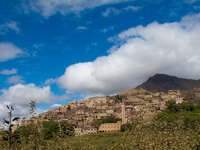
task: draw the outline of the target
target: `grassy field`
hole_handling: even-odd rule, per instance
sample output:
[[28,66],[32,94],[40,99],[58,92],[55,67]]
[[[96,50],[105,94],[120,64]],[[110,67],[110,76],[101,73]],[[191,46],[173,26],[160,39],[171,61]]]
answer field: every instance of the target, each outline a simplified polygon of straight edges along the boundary
[[[200,143],[200,129],[182,129],[181,126],[178,126],[173,129],[165,128],[163,125],[163,128],[158,127],[158,128],[147,125],[139,125],[135,130],[127,132],[121,133],[123,132],[115,133],[102,133],[91,135],[80,136],[60,138],[55,138],[51,140],[41,140],[37,149],[40,150],[198,150]],[[16,145],[15,150],[34,150],[34,143],[23,143]],[[6,142],[0,142],[0,150],[7,150]]]

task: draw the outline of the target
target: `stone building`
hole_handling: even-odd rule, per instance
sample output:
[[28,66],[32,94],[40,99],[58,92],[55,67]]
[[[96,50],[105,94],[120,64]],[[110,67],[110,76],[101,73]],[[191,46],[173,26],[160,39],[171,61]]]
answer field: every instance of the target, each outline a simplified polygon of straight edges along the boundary
[[88,134],[93,134],[97,133],[97,129],[93,128],[84,129],[80,128],[76,128],[74,129],[75,133],[75,136],[87,135]]
[[100,125],[99,130],[101,132],[111,132],[120,131],[121,127],[121,125],[126,124],[127,122],[126,113],[125,104],[122,104],[121,107],[121,115],[122,121],[118,121],[117,123],[105,123]]
[[105,123],[101,125],[100,124],[99,131],[102,132],[107,132],[120,131],[122,123],[121,122],[120,120],[119,122],[115,123]]

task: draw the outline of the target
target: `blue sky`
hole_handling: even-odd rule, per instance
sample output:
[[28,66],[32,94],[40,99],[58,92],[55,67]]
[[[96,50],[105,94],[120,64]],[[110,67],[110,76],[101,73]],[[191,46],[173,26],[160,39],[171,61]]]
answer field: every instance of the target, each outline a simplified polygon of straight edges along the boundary
[[[194,66],[199,64],[196,57],[199,56],[198,49],[186,49],[189,47],[193,48],[193,45],[185,45],[181,43],[184,39],[168,47],[164,44],[159,46],[159,39],[155,42],[150,38],[148,42],[148,37],[155,34],[155,40],[157,37],[156,31],[164,37],[167,36],[170,31],[178,37],[185,37],[190,41],[194,41],[199,37],[193,34],[198,30],[197,26],[199,22],[200,0],[156,0],[96,0],[92,1],[86,0],[63,1],[55,0],[51,0],[47,1],[43,0],[0,0],[0,56],[0,91],[1,110],[7,104],[15,104],[19,109],[28,103],[28,99],[33,98],[38,99],[40,109],[44,110],[54,104],[64,104],[76,98],[79,99],[85,96],[110,95],[136,86],[155,73],[166,73],[183,77],[199,79],[199,71],[196,66],[190,70],[190,65]],[[171,57],[166,53],[166,61],[162,60],[152,61],[155,53],[160,52],[164,53],[170,48],[175,50],[171,53],[178,57],[179,53],[177,49],[184,49],[183,53],[190,57],[186,58],[181,55],[181,60],[186,59],[187,64],[173,61]],[[147,38],[144,44],[151,45],[148,52],[143,54],[142,47],[135,41],[132,41],[138,37]],[[127,47],[131,47],[128,52],[134,52],[133,56],[133,60],[127,56],[122,58],[125,54]],[[146,64],[141,65],[141,61],[149,61],[149,64],[161,64],[155,68],[151,68]],[[190,31],[183,31],[177,32],[184,26]],[[184,66],[184,69],[180,70],[171,65],[180,67]],[[140,25],[141,29],[136,28]],[[157,47],[153,50],[150,48]],[[138,46],[138,49],[133,49]],[[187,54],[188,50],[191,53]]]

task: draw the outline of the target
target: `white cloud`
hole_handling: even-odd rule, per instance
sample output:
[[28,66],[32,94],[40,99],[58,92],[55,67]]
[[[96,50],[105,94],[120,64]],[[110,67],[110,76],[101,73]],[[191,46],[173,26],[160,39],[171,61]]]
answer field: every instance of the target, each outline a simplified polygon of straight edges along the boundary
[[[0,103],[0,109],[1,111],[0,116],[0,121],[2,120],[5,119],[9,118],[8,117],[8,112],[7,105],[11,106],[12,105],[14,109],[13,115],[15,115],[12,117],[20,117],[20,119],[23,119],[25,117],[27,119],[31,117],[30,111],[30,107],[28,103],[31,101],[27,101],[27,104],[15,104],[7,102]],[[46,110],[41,109],[37,107],[36,107],[35,111],[36,115],[42,113],[46,111]],[[0,126],[2,125],[4,125],[0,122]]]
[[200,30],[200,14],[196,15],[184,17],[180,22],[167,23],[161,24],[155,22],[145,26],[140,26],[129,29],[117,35],[118,43],[123,43],[120,45],[116,45],[112,47],[108,56],[98,57],[94,62],[80,63],[69,66],[66,70],[63,76],[60,77],[57,82],[61,86],[69,91],[78,91],[93,94],[100,94],[107,95],[132,88],[133,88],[144,81],[149,77],[157,73],[164,73],[189,78],[198,79],[200,76],[200,44],[199,40]]
[[[1,90],[0,101],[0,108],[1,112],[0,115],[0,119],[6,117],[7,115],[6,105],[14,105],[16,109],[15,112],[16,115],[24,116],[28,116],[27,115],[29,111],[29,107],[28,105],[31,100],[37,101],[36,102],[37,104],[46,103],[52,103],[56,101],[56,102],[64,100],[66,100],[67,96],[66,95],[60,96],[54,95],[51,91],[51,90],[50,86],[39,87],[34,84],[17,84],[5,89]],[[43,112],[45,110],[40,109],[35,110],[39,113]]]
[[120,10],[113,7],[109,8],[108,8],[105,10],[106,11],[101,14],[105,17],[107,17],[111,15],[117,15],[121,13],[121,11]]
[[106,9],[102,14],[102,16],[106,17],[118,15],[122,13],[131,11],[135,12],[140,10],[142,8],[138,6],[133,6],[131,5],[120,9],[119,9],[112,7]]
[[0,114],[0,118],[3,118],[7,116],[7,112],[6,105],[14,105],[16,109],[15,112],[16,116],[17,115],[27,116],[29,109],[28,105],[31,100],[35,100],[38,103],[50,103],[55,97],[51,92],[51,90],[49,86],[43,87],[37,87],[36,85],[32,84],[17,84],[12,86],[7,89],[3,89],[1,92],[3,93],[0,96],[0,108],[1,112]]
[[61,104],[54,104],[50,106],[50,110],[51,108],[53,110],[62,106]]
[[20,56],[24,54],[24,52],[22,50],[11,43],[0,43],[0,62],[6,61],[10,59],[13,59]]
[[14,75],[16,76],[12,76],[8,78],[6,82],[10,84],[13,84],[24,83],[23,77],[18,75]]
[[48,17],[57,13],[59,13],[65,15],[65,14],[73,12],[74,13],[78,13],[86,9],[90,9],[104,5],[120,3],[120,2],[133,1],[131,0],[37,0],[35,1],[31,1],[30,8],[35,11],[41,13],[43,16]]
[[137,6],[128,6],[124,8],[124,10],[129,11],[137,11],[141,9],[141,7]]
[[3,24],[0,25],[0,34],[5,34],[11,30],[16,31],[14,32],[18,33],[20,32],[20,28],[19,28],[17,23],[14,21],[10,21],[10,22]]
[[45,85],[49,85],[55,83],[57,81],[55,79],[51,78],[49,80],[48,78],[45,82]]
[[83,26],[79,26],[78,25],[77,30],[87,30],[87,27]]
[[17,69],[13,68],[14,69],[5,69],[1,71],[0,72],[1,75],[10,75],[17,74]]
[[12,86],[8,89],[6,89],[2,90],[2,95],[0,97],[0,101],[4,101],[9,102],[15,104],[24,104],[28,103],[29,100],[35,100],[39,103],[47,103],[51,102],[52,99],[53,101],[54,96],[51,92],[51,90],[49,86],[42,87],[38,87],[34,84],[17,84],[13,86]]

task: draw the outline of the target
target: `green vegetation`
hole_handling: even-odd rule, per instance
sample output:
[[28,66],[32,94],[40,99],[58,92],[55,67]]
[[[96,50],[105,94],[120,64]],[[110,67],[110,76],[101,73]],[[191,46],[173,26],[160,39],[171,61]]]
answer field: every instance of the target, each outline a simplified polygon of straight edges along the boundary
[[[39,150],[41,146],[46,144],[51,140],[59,139],[68,137],[69,136],[74,136],[74,129],[73,125],[66,122],[59,122],[53,121],[49,121],[47,122],[43,122],[43,124],[39,132],[38,130],[34,131],[33,133],[33,129],[35,130],[35,124],[30,124],[26,126],[22,126],[18,128],[14,133],[13,131],[12,137],[13,141],[14,141],[12,149],[20,150],[27,145],[28,145],[29,148],[35,150]],[[0,149],[2,150],[5,146],[6,148],[8,144],[8,138],[6,132],[6,131],[2,133],[2,139],[0,142],[2,146],[2,148],[0,145]]]
[[113,116],[109,116],[107,117],[103,117],[102,119],[96,120],[93,122],[93,126],[97,128],[99,128],[100,125],[106,123],[116,123],[122,119],[118,118],[117,118]]
[[133,129],[133,125],[129,123],[125,124],[121,126],[121,132],[130,131]]
[[43,127],[42,132],[44,136],[44,139],[47,140],[57,137],[63,137],[61,138],[68,136],[73,136],[74,134],[74,129],[73,125],[66,122],[62,122],[50,121],[47,121],[43,122]]
[[14,107],[12,106],[7,105],[8,113],[8,120],[4,119],[4,123],[8,128],[8,132],[7,130],[4,134],[4,139],[7,139],[8,140],[9,148],[11,150],[12,150],[16,140],[14,140],[14,136],[12,130],[12,129],[14,125],[14,123],[15,123],[21,118],[17,117],[13,117]]
[[[159,114],[150,122],[146,123],[136,120],[133,121],[132,124],[124,124],[120,130],[124,132],[112,133],[101,133],[89,135],[81,136],[74,136],[72,126],[65,122],[64,123],[51,121],[49,122],[43,122],[43,127],[42,127],[38,138],[40,139],[39,146],[35,149],[42,150],[173,150],[200,150],[200,107],[199,105],[187,102],[188,103],[177,104],[173,101],[169,101],[167,104],[167,110]],[[31,140],[31,125],[25,127],[21,127],[13,134],[15,138],[16,143],[16,150],[31,150],[35,148],[34,144]],[[7,149],[8,145],[5,139],[0,141],[0,149],[2,150]],[[116,122],[118,119],[110,117],[111,118],[103,118],[100,123],[112,122]]]

